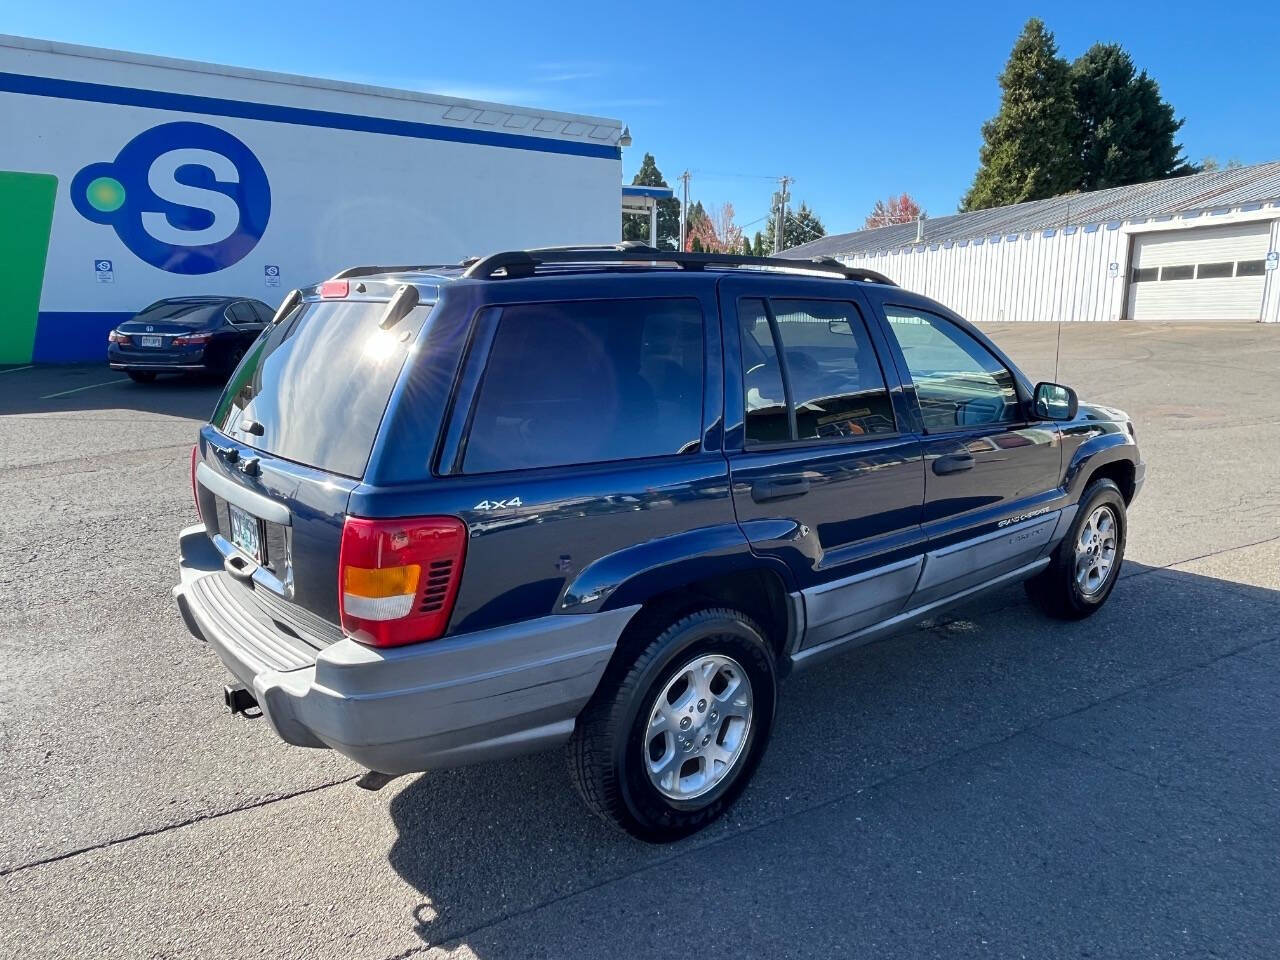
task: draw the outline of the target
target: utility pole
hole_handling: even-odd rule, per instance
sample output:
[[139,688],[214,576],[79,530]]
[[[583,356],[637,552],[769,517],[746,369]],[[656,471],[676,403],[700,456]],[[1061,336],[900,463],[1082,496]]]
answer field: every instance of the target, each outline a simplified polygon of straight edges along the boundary
[[775,221],[773,251],[775,255],[783,251],[787,203],[789,198],[788,187],[794,179],[787,176],[783,176],[778,179],[780,184],[778,210]]
[[689,183],[691,174],[686,169],[679,177],[682,183],[682,197],[679,236],[679,251],[683,252],[686,247]]

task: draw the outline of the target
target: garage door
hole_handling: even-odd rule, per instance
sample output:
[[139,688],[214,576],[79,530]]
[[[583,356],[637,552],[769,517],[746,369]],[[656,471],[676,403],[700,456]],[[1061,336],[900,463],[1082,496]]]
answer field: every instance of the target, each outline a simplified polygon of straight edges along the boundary
[[1265,260],[1269,245],[1270,221],[1135,235],[1127,316],[1131,320],[1152,321],[1260,320],[1265,278]]

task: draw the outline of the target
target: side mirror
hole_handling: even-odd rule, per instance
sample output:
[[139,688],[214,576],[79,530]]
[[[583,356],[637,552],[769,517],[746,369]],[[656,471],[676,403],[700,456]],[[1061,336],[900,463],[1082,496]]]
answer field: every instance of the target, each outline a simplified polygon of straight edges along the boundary
[[1070,387],[1050,382],[1041,382],[1036,385],[1033,396],[1033,412],[1037,419],[1057,421],[1069,421],[1076,417],[1078,410],[1078,398],[1076,392]]

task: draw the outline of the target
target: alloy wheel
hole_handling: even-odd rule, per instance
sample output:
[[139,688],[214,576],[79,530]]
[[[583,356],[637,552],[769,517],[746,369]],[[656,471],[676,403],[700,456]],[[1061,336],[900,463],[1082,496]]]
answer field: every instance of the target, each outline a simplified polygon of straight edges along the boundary
[[752,687],[746,671],[732,657],[706,653],[685,664],[668,680],[652,706],[643,744],[645,768],[651,783],[662,795],[672,800],[687,801],[703,796],[725,780],[738,765],[744,755],[754,717]]

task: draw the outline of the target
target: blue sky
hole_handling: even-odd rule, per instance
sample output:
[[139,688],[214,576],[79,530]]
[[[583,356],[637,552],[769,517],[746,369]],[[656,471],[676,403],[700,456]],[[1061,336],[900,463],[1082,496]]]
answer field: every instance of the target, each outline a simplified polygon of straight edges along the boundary
[[110,4],[60,0],[49,4],[10,4],[0,30],[23,35],[609,116],[628,122],[635,141],[624,158],[626,183],[648,149],[671,183],[683,168],[693,171],[691,196],[709,206],[731,201],[748,232],[762,227],[776,175],[794,176],[793,197],[809,202],[833,233],[856,229],[877,198],[906,190],[934,216],[953,212],[976,168],[981,125],[999,106],[998,74],[1026,17],[1038,14],[1055,33],[1062,52],[1073,59],[1095,41],[1120,42],[1153,76],[1186,124],[1180,138],[1188,157],[1255,162],[1280,159],[1280,109],[1275,106],[1274,50],[1280,11],[1273,3],[1245,4],[1081,2],[1057,5],[917,3],[660,4],[486,2],[436,4],[383,0],[355,18],[350,4],[314,2],[176,4],[157,1]]

